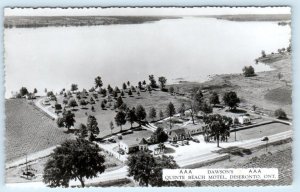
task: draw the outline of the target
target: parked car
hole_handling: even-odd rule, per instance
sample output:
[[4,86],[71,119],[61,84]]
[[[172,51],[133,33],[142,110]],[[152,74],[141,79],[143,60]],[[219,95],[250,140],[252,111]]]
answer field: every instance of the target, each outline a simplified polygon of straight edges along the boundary
[[178,144],[171,144],[171,146],[178,147]]
[[201,143],[200,142],[198,139],[194,138],[193,137],[193,141],[197,143]]

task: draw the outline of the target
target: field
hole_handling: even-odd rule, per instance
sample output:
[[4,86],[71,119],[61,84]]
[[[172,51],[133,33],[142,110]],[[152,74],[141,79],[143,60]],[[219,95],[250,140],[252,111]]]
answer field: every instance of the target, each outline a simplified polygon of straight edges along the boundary
[[[268,136],[283,132],[288,131],[292,129],[292,127],[288,125],[280,123],[270,123],[272,124],[268,124],[252,128],[243,130],[237,131],[236,136],[237,140],[239,141],[250,140],[248,139],[263,138],[264,136]],[[233,132],[232,132],[228,141],[230,142],[234,141],[235,137],[235,133]]]
[[6,152],[6,161],[10,161],[14,159],[25,155],[31,153],[36,152],[61,143],[66,139],[70,138],[73,136],[68,134],[63,133],[62,129],[57,128],[55,122],[51,120],[31,105],[24,99],[12,99],[8,100],[5,100],[5,110],[6,118],[5,122],[6,126],[5,140]]
[[[98,102],[95,98],[95,104],[89,104],[83,107],[79,106],[74,108],[75,118],[76,119],[75,128],[81,123],[86,124],[88,115],[92,115],[96,117],[100,131],[99,137],[102,137],[111,134],[111,131],[109,126],[111,121],[114,123],[114,128],[112,132],[116,133],[120,131],[120,127],[116,127],[114,119],[116,115],[116,110],[112,108],[115,102],[115,98],[111,103],[110,108],[108,103],[105,109],[101,109],[101,103],[105,98],[98,94]],[[135,107],[140,104],[144,107],[148,114],[150,108],[153,107],[157,110],[157,116],[159,116],[159,110],[162,110],[165,114],[165,110],[168,103],[172,102],[177,110],[182,103],[187,103],[187,99],[182,96],[171,96],[168,92],[156,91],[152,91],[151,94],[148,92],[141,92],[139,97],[135,91],[132,97],[129,97],[126,92],[125,95],[122,99],[125,104],[129,107]],[[126,130],[130,128],[130,123],[127,122],[126,124],[122,126],[122,130]],[[63,96],[58,96],[58,103],[62,103]],[[93,94],[89,93],[89,96],[85,100],[89,101]],[[80,101],[74,96],[72,97],[76,99],[77,103]],[[92,105],[95,110],[94,113],[91,109]],[[146,120],[150,121],[153,120],[147,117]],[[138,123],[133,124],[134,127],[138,126]],[[155,120],[159,119],[157,117]]]
[[[288,143],[282,145],[269,147],[268,152],[266,152],[264,148],[251,154],[247,155],[243,157],[235,157],[231,158],[231,161],[226,160],[204,167],[207,168],[278,168],[279,174],[279,180],[259,181],[200,181],[201,186],[264,186],[268,185],[272,186],[279,185],[291,185],[293,180],[293,168],[292,163],[293,165],[292,148],[292,143]],[[196,186],[196,182],[191,182],[187,185]]]

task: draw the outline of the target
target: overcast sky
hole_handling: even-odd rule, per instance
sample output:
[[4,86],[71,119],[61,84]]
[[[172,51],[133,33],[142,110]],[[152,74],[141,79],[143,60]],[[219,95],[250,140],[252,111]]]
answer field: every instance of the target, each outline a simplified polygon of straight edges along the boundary
[[203,7],[199,8],[200,7],[196,8],[136,8],[84,8],[80,9],[76,8],[70,8],[66,9],[58,8],[39,8],[35,9],[31,8],[5,8],[4,13],[5,16],[59,16],[63,15],[67,16],[94,15],[147,15],[209,15],[232,14],[290,14],[291,12],[290,7],[265,7],[261,8],[253,7],[245,7],[233,8],[225,7],[227,8],[215,7],[211,7],[207,8]]

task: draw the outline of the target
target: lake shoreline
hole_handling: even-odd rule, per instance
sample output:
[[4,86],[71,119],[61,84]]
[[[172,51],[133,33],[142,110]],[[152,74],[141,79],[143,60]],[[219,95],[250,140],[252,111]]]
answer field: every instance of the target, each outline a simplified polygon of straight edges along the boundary
[[181,17],[169,16],[53,16],[49,17],[45,16],[6,16],[4,22],[4,28],[29,28],[52,27],[60,27],[83,26],[87,26],[110,25],[134,24],[140,24],[150,22],[154,22],[166,19],[177,19]]
[[[279,54],[279,53],[267,55],[265,58],[258,58],[258,61],[266,64],[273,68],[271,71],[257,72],[255,77],[244,77],[243,73],[237,74],[220,74],[211,76],[210,79],[204,82],[194,82],[182,81],[182,83],[168,85],[176,87],[180,91],[178,92],[190,93],[192,89],[199,87],[201,89],[205,92],[217,92],[222,98],[222,94],[227,91],[235,91],[241,100],[241,106],[251,109],[251,105],[256,105],[261,112],[273,116],[274,111],[279,108],[283,108],[289,116],[292,116],[292,102],[291,98],[292,90],[291,56],[291,55],[287,52]],[[279,73],[282,75],[281,79],[277,78]]]

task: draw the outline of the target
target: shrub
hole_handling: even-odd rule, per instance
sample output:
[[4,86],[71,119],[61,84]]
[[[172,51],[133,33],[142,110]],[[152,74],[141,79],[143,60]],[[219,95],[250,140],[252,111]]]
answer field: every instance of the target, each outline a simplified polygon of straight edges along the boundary
[[243,73],[245,77],[248,77],[256,75],[255,74],[254,68],[251,66],[245,66],[243,69]]
[[275,117],[279,119],[287,119],[287,116],[284,110],[280,108],[281,109],[277,109],[274,113]]
[[64,125],[64,119],[60,117],[56,119],[58,120],[56,122],[58,126],[59,127],[63,127]]

